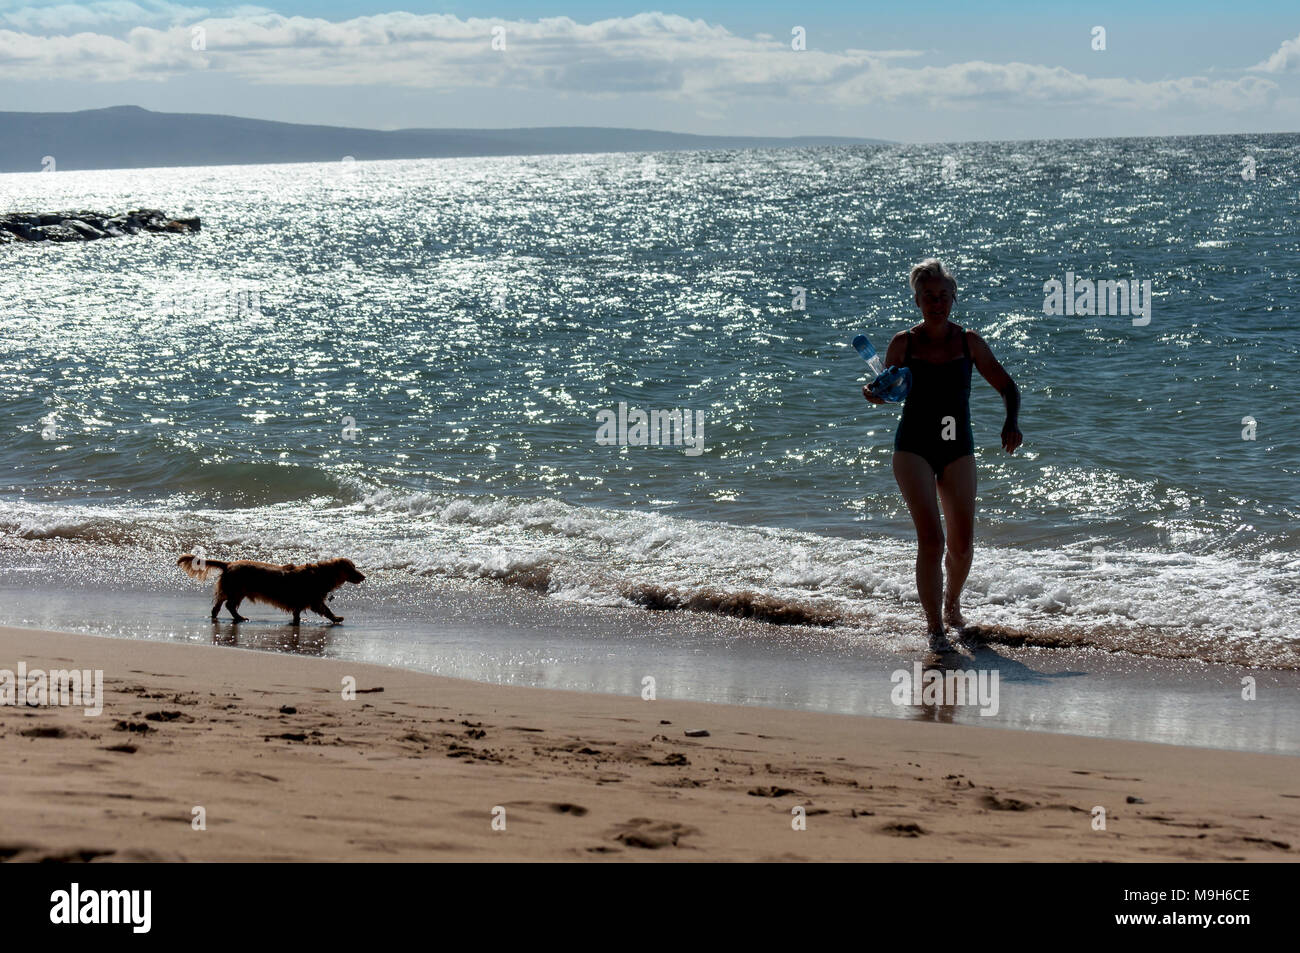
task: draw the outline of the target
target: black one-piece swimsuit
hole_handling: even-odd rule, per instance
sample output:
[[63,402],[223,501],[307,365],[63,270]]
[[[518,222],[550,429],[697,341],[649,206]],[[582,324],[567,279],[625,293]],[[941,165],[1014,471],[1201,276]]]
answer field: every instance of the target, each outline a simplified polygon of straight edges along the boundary
[[[904,363],[912,372],[912,385],[904,403],[903,413],[895,436],[894,449],[920,454],[929,462],[938,478],[948,463],[975,451],[970,419],[969,402],[973,362],[964,328],[951,325],[962,337],[964,356],[944,362],[932,362],[911,357],[912,334],[909,329]],[[945,424],[945,417],[954,419],[951,425]],[[945,432],[952,434],[952,439],[945,439]]]

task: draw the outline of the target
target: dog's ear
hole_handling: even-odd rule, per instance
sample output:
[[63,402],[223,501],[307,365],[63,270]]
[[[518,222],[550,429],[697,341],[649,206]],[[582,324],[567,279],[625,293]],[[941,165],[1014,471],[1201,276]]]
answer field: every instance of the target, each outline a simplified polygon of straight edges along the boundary
[[335,587],[341,586],[350,579],[351,575],[355,570],[351,569],[351,564],[349,560],[341,558],[332,561],[333,577]]

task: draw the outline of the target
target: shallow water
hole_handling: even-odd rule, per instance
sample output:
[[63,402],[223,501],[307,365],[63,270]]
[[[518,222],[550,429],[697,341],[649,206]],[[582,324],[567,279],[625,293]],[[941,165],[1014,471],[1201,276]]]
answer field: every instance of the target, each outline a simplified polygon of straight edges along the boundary
[[[897,672],[908,685],[930,663],[922,651],[881,652],[862,633],[764,624],[691,613],[654,613],[573,605],[482,583],[420,583],[392,575],[337,594],[332,608],[347,619],[340,627],[307,623],[295,630],[280,611],[244,604],[249,623],[209,622],[207,588],[196,583],[161,595],[141,587],[104,589],[97,580],[84,586],[37,591],[0,578],[0,624],[288,653],[387,665],[492,683],[643,696],[646,677],[653,678],[656,697],[908,719],[1295,755],[1300,754],[1300,673],[1258,671],[1204,663],[1160,661],[1110,655],[1095,650],[972,648],[949,660],[948,668],[984,673],[989,694],[930,705],[896,704]],[[1255,679],[1255,700],[1242,699],[1243,677]]]

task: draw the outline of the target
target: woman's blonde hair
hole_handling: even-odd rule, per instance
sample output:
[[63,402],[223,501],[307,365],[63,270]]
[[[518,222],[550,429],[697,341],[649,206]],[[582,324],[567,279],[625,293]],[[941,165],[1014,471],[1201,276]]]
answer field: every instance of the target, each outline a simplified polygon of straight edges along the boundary
[[953,275],[938,259],[928,258],[912,267],[909,277],[909,286],[915,294],[919,282],[931,278],[937,278],[943,280],[955,297],[957,289],[957,284]]

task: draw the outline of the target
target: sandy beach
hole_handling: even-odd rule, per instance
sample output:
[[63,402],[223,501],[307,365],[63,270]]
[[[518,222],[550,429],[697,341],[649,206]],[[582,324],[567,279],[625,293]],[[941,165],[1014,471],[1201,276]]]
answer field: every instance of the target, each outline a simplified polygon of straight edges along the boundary
[[[247,861],[613,860],[736,861],[1286,861],[1298,856],[1294,831],[1300,828],[1300,776],[1294,758],[945,724],[490,685],[347,662],[201,645],[167,644],[0,627],[0,667],[103,669],[104,711],[90,718],[78,707],[0,707],[0,751],[8,768],[0,782],[0,859]],[[1097,806],[1105,808],[1106,830],[1093,829]],[[342,697],[346,678],[356,681],[355,699]],[[195,830],[195,808],[203,808],[206,830]]]

